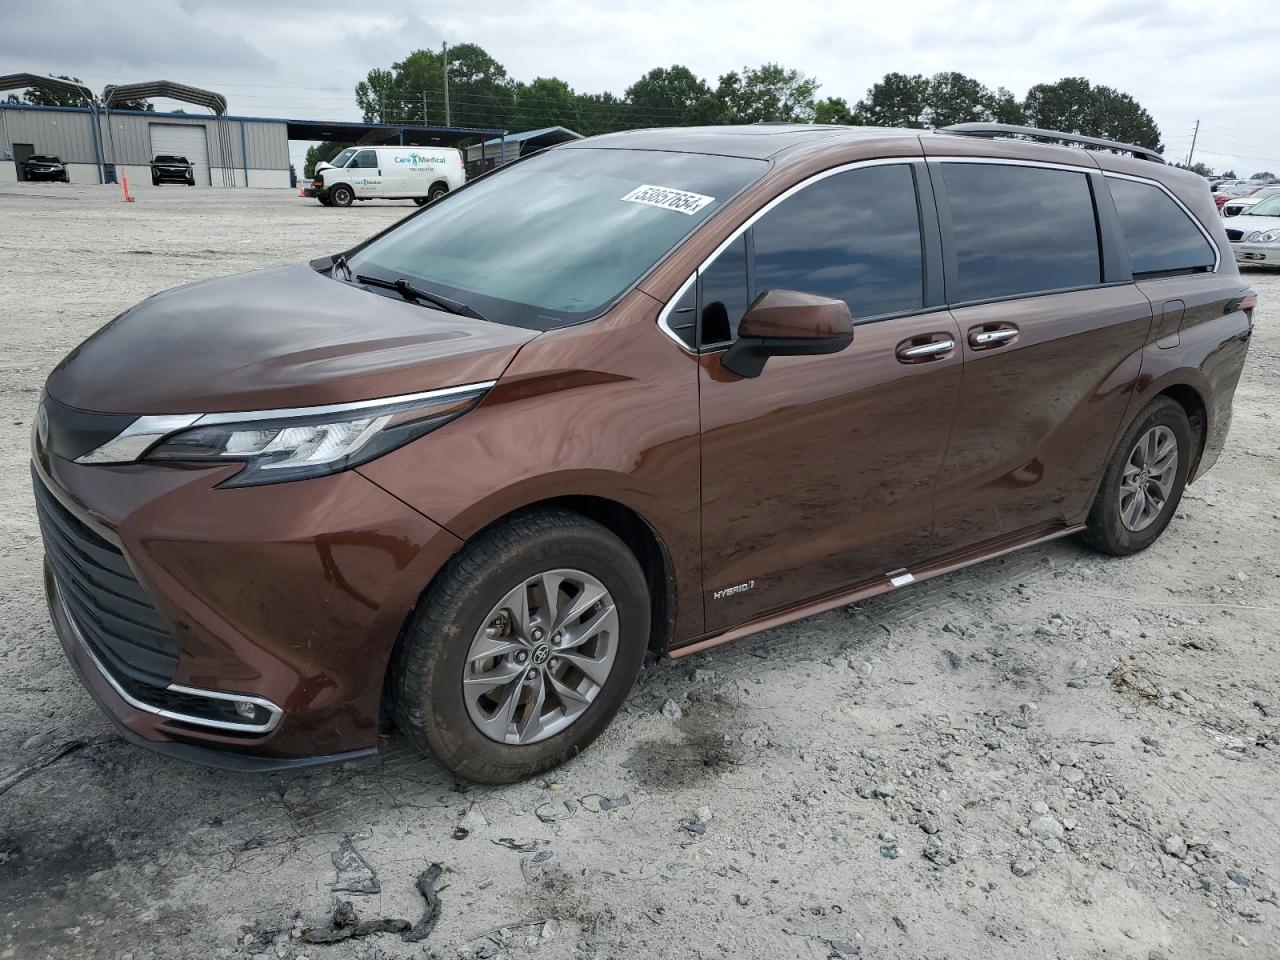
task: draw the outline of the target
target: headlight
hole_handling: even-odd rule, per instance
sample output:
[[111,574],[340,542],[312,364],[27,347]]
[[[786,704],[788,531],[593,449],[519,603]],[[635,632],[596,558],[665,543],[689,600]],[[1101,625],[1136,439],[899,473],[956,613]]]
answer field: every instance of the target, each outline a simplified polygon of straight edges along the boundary
[[1264,234],[1260,231],[1254,231],[1246,236],[1246,242],[1259,242]]
[[[114,440],[80,458],[85,463],[133,462],[137,460],[196,462],[244,462],[245,468],[221,484],[229,488],[309,478],[339,472],[370,460],[442,426],[476,406],[494,383],[489,382],[381,400],[288,410],[210,414],[187,417],[186,429],[172,430],[176,418],[142,417]],[[146,421],[170,420],[170,430],[152,429]],[[140,448],[136,441],[150,436],[151,442]]]
[[1264,243],[1273,243],[1280,242],[1280,230],[1273,230],[1262,233],[1259,238],[1259,242]]

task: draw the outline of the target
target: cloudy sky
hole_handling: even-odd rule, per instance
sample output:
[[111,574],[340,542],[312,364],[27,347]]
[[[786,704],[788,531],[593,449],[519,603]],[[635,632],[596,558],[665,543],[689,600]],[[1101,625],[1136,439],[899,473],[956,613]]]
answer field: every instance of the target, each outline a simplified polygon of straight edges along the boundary
[[519,80],[554,74],[583,92],[621,91],[650,67],[683,63],[711,82],[728,70],[773,60],[820,79],[820,95],[856,100],[886,71],[930,73],[954,69],[1021,95],[1033,84],[1078,74],[1129,93],[1153,113],[1171,159],[1185,159],[1197,118],[1201,123],[1195,158],[1245,175],[1265,169],[1280,172],[1280,18],[1264,12],[1266,4],[1228,7],[1191,0],[1084,0],[1052,4],[1039,0],[926,0],[905,3],[736,0],[488,0],[484,3],[387,0],[133,0],[121,5],[94,0],[44,0],[30,4],[6,3],[0,18],[0,72],[71,73],[99,90],[104,84],[164,78],[213,88],[227,94],[233,114],[358,120],[351,87],[373,66],[388,66],[415,48],[478,42]]

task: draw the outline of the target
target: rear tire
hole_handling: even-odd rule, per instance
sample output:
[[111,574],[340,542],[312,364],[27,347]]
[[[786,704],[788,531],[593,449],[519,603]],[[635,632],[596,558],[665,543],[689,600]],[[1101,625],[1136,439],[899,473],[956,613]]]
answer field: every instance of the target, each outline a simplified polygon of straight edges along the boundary
[[350,207],[354,199],[354,194],[352,188],[345,184],[338,184],[330,188],[330,201],[332,205],[343,207]]
[[441,184],[437,184],[429,191],[428,202],[433,202],[446,195],[449,191],[447,185]]
[[1183,494],[1193,452],[1193,431],[1184,409],[1170,397],[1160,396],[1147,406],[1124,433],[1105,472],[1082,537],[1083,542],[1097,551],[1116,556],[1128,556],[1144,550],[1158,539],[1172,520]]
[[637,559],[615,534],[580,515],[554,508],[519,515],[495,525],[464,546],[438,576],[411,619],[393,662],[389,687],[397,726],[419,749],[432,752],[445,768],[464,778],[482,783],[508,783],[528,779],[575,757],[601,733],[621,707],[641,667],[648,644],[650,611],[648,587]]
[[420,197],[412,199],[416,206],[423,206],[430,202],[431,198],[427,197]]

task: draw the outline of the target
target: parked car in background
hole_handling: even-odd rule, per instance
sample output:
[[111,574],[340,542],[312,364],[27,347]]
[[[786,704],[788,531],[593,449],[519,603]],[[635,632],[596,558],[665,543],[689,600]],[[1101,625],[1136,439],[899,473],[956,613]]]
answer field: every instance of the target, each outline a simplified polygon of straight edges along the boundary
[[1269,197],[1280,196],[1280,186],[1264,186],[1247,196],[1230,198],[1220,207],[1223,217],[1229,217],[1237,216]]
[[[531,778],[581,753],[624,704],[647,655],[685,656],[1073,533],[1101,554],[1128,556],[1150,547],[1176,517],[1183,490],[1219,459],[1252,330],[1256,295],[1239,273],[1203,180],[1137,147],[1036,130],[1032,134],[1132,155],[997,138],[1010,127],[973,124],[948,132],[771,125],[636,130],[565,143],[501,168],[343,252],[306,262],[202,282],[150,296],[77,346],[48,377],[35,421],[31,460],[51,617],[71,664],[128,739],[169,755],[244,770],[282,769],[373,754],[383,716],[456,775],[490,783]],[[349,165],[323,171],[354,191]]]
[[462,154],[458,149],[437,147],[350,147],[338,154],[331,163],[321,163],[316,166],[312,184],[303,191],[304,196],[314,197],[323,205],[350,206],[354,200],[383,199],[413,199],[419,206],[438,199],[465,183]]
[[1223,224],[1237,263],[1245,265],[1280,268],[1280,194],[1273,194],[1253,205],[1239,215],[1224,219]]
[[22,165],[25,179],[29,181],[52,181],[69,182],[69,176],[65,166],[59,157],[51,155],[31,155]]
[[151,163],[151,176],[153,185],[158,185],[165,182],[176,183],[184,183],[190,186],[194,186],[195,182],[193,166],[186,157],[173,155],[157,155]]

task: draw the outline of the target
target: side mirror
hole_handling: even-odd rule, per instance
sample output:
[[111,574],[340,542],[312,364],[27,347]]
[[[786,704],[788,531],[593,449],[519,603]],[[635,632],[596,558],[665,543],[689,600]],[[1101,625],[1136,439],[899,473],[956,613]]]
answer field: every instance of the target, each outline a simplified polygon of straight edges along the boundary
[[774,289],[763,292],[748,309],[739,325],[738,337],[721,358],[721,365],[739,376],[750,378],[759,376],[769,356],[825,355],[843,351],[854,339],[854,328],[848,304],[842,301],[796,291]]

